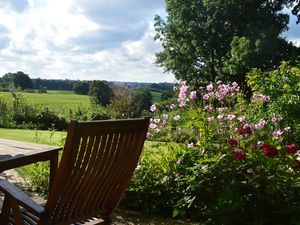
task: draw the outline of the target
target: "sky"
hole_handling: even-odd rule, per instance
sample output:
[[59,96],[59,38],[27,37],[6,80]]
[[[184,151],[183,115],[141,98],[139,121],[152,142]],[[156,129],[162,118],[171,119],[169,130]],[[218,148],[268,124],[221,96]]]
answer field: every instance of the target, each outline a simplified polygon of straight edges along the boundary
[[[171,74],[163,73],[163,69],[155,65],[155,53],[161,49],[160,43],[153,41],[154,34],[153,19],[156,14],[166,16],[164,0],[32,0],[0,0],[0,77],[8,72],[24,71],[32,78],[86,80],[96,80],[146,82],[173,82],[176,78]],[[290,31],[284,34],[288,39],[300,45],[300,25],[296,26],[294,17],[291,17]]]

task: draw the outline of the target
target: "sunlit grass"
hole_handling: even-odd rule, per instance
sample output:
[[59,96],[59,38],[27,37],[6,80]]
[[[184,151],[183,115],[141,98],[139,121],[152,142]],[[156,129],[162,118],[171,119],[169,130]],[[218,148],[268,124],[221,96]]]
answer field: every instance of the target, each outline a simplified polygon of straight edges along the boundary
[[[67,110],[72,109],[72,110],[76,109],[80,106],[86,107],[90,107],[91,105],[89,96],[85,95],[78,95],[73,93],[75,92],[71,91],[63,91],[60,90],[56,91],[47,91],[47,93],[21,93],[25,100],[28,104],[32,104],[36,106],[48,107],[49,108],[60,110]],[[12,100],[12,96],[10,92],[0,92],[0,93],[6,100],[10,101]]]

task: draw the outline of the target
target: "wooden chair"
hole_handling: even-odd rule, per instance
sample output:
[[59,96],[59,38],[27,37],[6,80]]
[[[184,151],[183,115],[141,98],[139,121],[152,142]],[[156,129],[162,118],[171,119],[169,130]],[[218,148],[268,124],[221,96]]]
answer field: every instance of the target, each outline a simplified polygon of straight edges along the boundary
[[60,164],[46,203],[44,207],[36,203],[15,187],[15,186],[4,180],[0,180],[0,189],[5,195],[0,220],[1,225],[11,224],[22,225],[67,225],[72,224],[76,225],[83,224],[112,224],[111,216],[118,204],[136,167],[145,139],[149,123],[149,119],[129,119],[127,120],[116,120],[83,122],[71,121]]

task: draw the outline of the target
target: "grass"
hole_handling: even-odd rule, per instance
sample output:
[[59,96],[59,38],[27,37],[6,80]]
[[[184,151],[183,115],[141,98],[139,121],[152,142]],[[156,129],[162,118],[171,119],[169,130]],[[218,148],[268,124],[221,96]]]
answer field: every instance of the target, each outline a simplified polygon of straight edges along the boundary
[[0,138],[5,139],[10,139],[19,141],[23,141],[37,143],[45,144],[62,146],[64,143],[66,135],[66,132],[55,131],[35,130],[12,129],[0,128]]
[[154,104],[155,103],[157,103],[161,102],[161,97],[162,93],[161,92],[151,91],[152,96]]
[[[50,90],[52,91],[47,91],[47,93],[21,93],[22,95],[29,104],[32,104],[38,106],[46,107],[59,110],[67,110],[71,109],[74,110],[78,108],[80,106],[86,107],[90,107],[91,105],[89,96],[85,95],[78,95],[73,93],[75,92],[71,91],[67,91],[55,90],[54,91]],[[2,96],[9,101],[11,101],[12,100],[12,96],[10,92],[0,92],[0,95],[4,95]]]
[[[60,111],[75,110],[79,107],[91,107],[90,99],[88,95],[77,95],[72,91],[58,90],[50,90],[45,93],[21,93],[21,94],[29,104],[34,104],[32,105],[46,107]],[[162,93],[153,91],[151,91],[154,103],[158,103],[161,101],[161,97]],[[0,92],[0,96],[2,95],[6,100],[10,101],[12,100],[12,96],[10,92]]]

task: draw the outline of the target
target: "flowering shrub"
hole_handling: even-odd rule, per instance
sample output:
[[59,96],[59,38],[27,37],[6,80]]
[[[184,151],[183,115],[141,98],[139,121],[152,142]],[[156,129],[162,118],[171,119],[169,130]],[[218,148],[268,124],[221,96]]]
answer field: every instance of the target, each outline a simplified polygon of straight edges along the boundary
[[297,141],[299,140],[300,130],[300,76],[300,68],[290,66],[288,62],[283,62],[279,68],[275,70],[267,72],[263,72],[260,70],[254,70],[250,72],[247,76],[248,84],[255,93],[261,93],[270,96],[269,103],[265,110],[271,113],[276,113],[285,118],[284,123],[293,129],[293,135],[290,135],[290,137]]
[[284,124],[284,119],[279,115],[266,112],[265,108],[272,99],[268,96],[258,93],[254,94],[249,102],[244,98],[237,83],[227,84],[220,82],[193,90],[182,80],[180,85],[174,88],[178,93],[177,102],[166,106],[152,105],[151,109],[153,116],[147,137],[151,140],[182,143],[185,147],[185,151],[175,152],[175,159],[170,161],[163,172],[165,176],[160,181],[168,192],[173,194],[169,197],[173,203],[173,216],[185,216],[200,220],[206,224],[234,224],[251,224],[290,224],[296,216],[295,211],[299,210],[295,205],[300,203],[300,194],[297,188],[300,163],[297,144],[289,141],[290,133],[294,131]]

